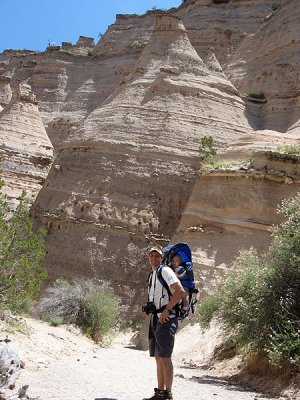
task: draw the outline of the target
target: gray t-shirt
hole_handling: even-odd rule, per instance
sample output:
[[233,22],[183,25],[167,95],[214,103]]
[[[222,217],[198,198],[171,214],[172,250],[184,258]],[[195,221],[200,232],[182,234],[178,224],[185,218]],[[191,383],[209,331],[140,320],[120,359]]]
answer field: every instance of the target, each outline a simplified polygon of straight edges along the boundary
[[[148,296],[149,294],[149,301],[153,302],[158,309],[165,305],[169,304],[169,295],[167,290],[161,283],[157,277],[157,273],[158,272],[154,271],[151,278],[150,286]],[[165,265],[162,270],[162,276],[165,281],[169,287],[175,283],[180,282],[171,268]],[[157,313],[158,317],[161,315]],[[170,288],[170,289],[172,293],[172,288]]]

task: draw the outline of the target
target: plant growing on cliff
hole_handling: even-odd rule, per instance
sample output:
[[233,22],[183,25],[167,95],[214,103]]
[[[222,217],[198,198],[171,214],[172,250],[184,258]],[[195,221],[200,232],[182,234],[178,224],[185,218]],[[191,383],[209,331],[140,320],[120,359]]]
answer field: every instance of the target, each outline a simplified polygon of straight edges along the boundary
[[265,98],[266,98],[264,93],[262,92],[258,93],[250,93],[245,96],[249,97],[259,100],[265,100]]
[[281,5],[277,3],[273,3],[275,4],[272,4],[272,11],[274,12],[278,10],[279,8],[280,10]]
[[[29,214],[27,201],[24,192],[16,209],[12,210],[9,206],[5,197],[1,191],[0,197],[0,291],[1,307],[16,312],[22,311],[28,307],[30,302],[35,296],[39,290],[42,280],[46,278],[47,274],[45,269],[41,264],[45,254],[44,243],[43,238],[46,232],[42,229],[35,233],[33,230]],[[0,189],[4,183],[0,180]]]
[[43,296],[37,305],[35,311],[39,317],[51,322],[58,319],[65,323],[75,324],[81,327],[86,334],[90,336],[97,342],[101,341],[109,332],[112,327],[116,324],[118,313],[118,301],[112,292],[103,286],[89,280],[71,283],[59,278],[53,285],[47,288]]
[[300,366],[300,342],[299,337],[300,315],[300,192],[296,197],[283,201],[278,211],[286,217],[285,221],[278,226],[272,228],[272,242],[267,252],[259,257],[254,250],[241,253],[235,263],[234,273],[230,274],[224,284],[216,294],[208,297],[202,304],[200,308],[200,320],[206,327],[214,315],[220,319],[229,335],[241,347],[246,345],[256,352],[263,352],[272,363],[288,362]]
[[211,165],[216,164],[218,160],[217,153],[214,141],[212,137],[210,136],[204,136],[201,140],[199,147],[199,152],[203,162],[205,162]]
[[292,145],[286,145],[278,146],[276,149],[278,152],[286,154],[295,154],[299,155],[300,153],[300,145],[294,145],[290,144]]

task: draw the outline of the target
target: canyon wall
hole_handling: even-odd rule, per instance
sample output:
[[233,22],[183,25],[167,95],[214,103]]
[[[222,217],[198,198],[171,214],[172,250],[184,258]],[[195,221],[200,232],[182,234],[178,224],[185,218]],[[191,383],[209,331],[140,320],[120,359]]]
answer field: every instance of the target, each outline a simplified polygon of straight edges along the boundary
[[283,199],[296,196],[300,189],[300,156],[283,154],[271,152],[257,152],[252,158],[250,163],[242,168],[227,168],[211,170],[204,170],[199,174],[175,235],[171,238],[174,242],[182,240],[190,244],[192,248],[196,273],[196,279],[201,290],[202,296],[213,291],[232,267],[234,261],[241,251],[252,248],[257,249],[258,253],[264,252],[270,244],[270,227],[280,223],[284,218],[276,212]]
[[15,207],[23,191],[26,191],[26,194],[30,201],[33,202],[41,188],[47,176],[52,160],[52,146],[48,137],[39,112],[35,96],[32,92],[30,86],[26,84],[16,84],[12,91],[8,87],[9,79],[3,80],[5,84],[3,90],[4,94],[2,98],[6,101],[10,100],[0,113],[0,153],[2,157],[2,177],[4,181],[4,186],[3,190],[7,197],[10,204]]
[[[29,188],[34,198],[38,194],[32,208],[32,217],[36,225],[47,227],[46,262],[50,280],[60,276],[70,279],[77,277],[92,277],[109,282],[127,306],[138,307],[143,300],[144,286],[148,270],[146,254],[148,246],[184,240],[192,246],[198,284],[206,292],[213,290],[241,249],[253,246],[262,252],[270,242],[269,226],[279,221],[275,208],[282,199],[296,194],[299,190],[299,159],[295,156],[279,156],[278,146],[300,144],[299,105],[299,32],[297,25],[300,7],[297,0],[266,1],[250,0],[234,0],[218,2],[211,0],[189,0],[179,7],[166,11],[152,10],[143,15],[119,15],[95,46],[91,38],[80,37],[75,45],[63,42],[61,46],[51,45],[43,52],[8,50],[0,54],[0,135],[5,156],[3,171],[7,193],[15,203],[22,188]],[[212,136],[223,161],[238,160],[249,163],[245,167],[207,171],[200,170],[199,143],[204,136]]]
[[194,185],[199,164],[198,146],[200,138],[209,133],[220,146],[246,134],[251,127],[244,115],[244,105],[237,92],[221,71],[211,72],[192,46],[181,20],[176,16],[162,15],[156,17],[150,40],[142,52],[132,73],[115,90],[102,105],[89,114],[81,128],[69,134],[33,207],[33,216],[49,227],[47,263],[51,265],[50,276],[64,275],[70,277],[83,274],[103,279],[109,279],[116,291],[126,297],[127,304],[140,293],[139,282],[145,280],[145,253],[152,242],[166,243],[174,233]]

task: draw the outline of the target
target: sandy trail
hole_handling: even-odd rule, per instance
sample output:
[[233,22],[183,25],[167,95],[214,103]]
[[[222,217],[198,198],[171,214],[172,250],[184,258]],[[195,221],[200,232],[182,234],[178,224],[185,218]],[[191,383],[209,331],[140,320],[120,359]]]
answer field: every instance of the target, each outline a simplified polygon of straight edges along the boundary
[[[72,400],[140,400],[150,395],[155,384],[155,362],[149,358],[147,353],[119,346],[114,346],[110,348],[84,352],[79,351],[73,355],[48,364],[34,372],[23,370],[21,381],[30,385],[29,394],[42,400]],[[201,400],[225,399],[230,400],[245,400],[264,399],[264,397],[252,392],[248,392],[235,386],[229,385],[223,381],[196,370],[190,370],[176,366],[175,373],[181,377],[176,376],[173,393],[176,400],[194,399]]]
[[[31,330],[30,336],[19,334],[12,336],[14,345],[25,362],[25,368],[17,382],[17,386],[29,384],[28,395],[41,400],[140,400],[151,395],[156,382],[156,376],[155,361],[149,357],[147,351],[139,351],[124,345],[124,340],[115,341],[111,347],[99,348],[75,331],[71,332],[61,327],[56,328],[34,320],[28,320]],[[175,378],[173,392],[174,400],[185,400],[189,399],[204,400],[243,400],[266,399],[263,395],[235,386],[231,385],[219,378],[212,376],[206,371],[184,367],[180,361],[175,361]]]

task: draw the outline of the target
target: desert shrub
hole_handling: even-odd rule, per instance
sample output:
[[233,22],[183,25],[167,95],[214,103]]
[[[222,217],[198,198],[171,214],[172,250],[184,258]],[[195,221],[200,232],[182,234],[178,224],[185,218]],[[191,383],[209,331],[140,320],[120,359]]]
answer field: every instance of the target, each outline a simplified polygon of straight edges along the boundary
[[299,321],[293,321],[286,319],[284,319],[278,328],[270,336],[270,342],[267,348],[267,353],[270,360],[272,364],[280,364],[284,360],[288,360],[293,364],[300,365],[300,342],[299,325]]
[[254,250],[242,252],[235,262],[234,270],[228,277],[218,292],[204,300],[200,312],[200,321],[207,325],[213,316],[218,316],[229,336],[241,347],[246,345],[254,351],[267,353],[270,361],[278,363],[287,361],[299,365],[300,351],[299,329],[300,323],[300,193],[296,197],[283,201],[278,211],[284,215],[286,220],[278,226],[272,227],[272,242],[267,252],[259,257]]
[[259,288],[261,284],[261,277],[266,270],[261,264],[255,250],[241,252],[234,264],[234,271],[229,275],[219,291],[215,294],[207,297],[200,308],[200,321],[205,323],[206,327],[209,323],[211,318],[218,314],[225,328],[234,338],[234,340],[242,345],[251,341],[255,337],[257,340],[257,327],[260,323],[262,317],[259,314],[258,300],[257,296]]
[[265,98],[265,94],[262,92],[258,93],[251,93],[247,94],[247,96],[252,98],[260,100],[264,100]]
[[63,317],[59,316],[54,316],[52,317],[51,317],[49,321],[51,326],[55,326],[56,327],[61,325],[65,322],[64,321]]
[[28,335],[30,332],[30,330],[24,319],[18,316],[13,315],[9,310],[6,310],[0,309],[0,330],[1,332],[10,333],[15,334],[13,333],[19,332],[23,334]]
[[102,287],[95,287],[87,293],[84,301],[84,305],[86,310],[86,318],[85,325],[87,328],[87,330],[97,343],[99,342],[103,336],[107,335],[112,327],[116,324],[118,313],[118,302],[115,296],[111,293]]
[[203,161],[211,165],[217,164],[218,162],[217,151],[215,146],[214,139],[210,136],[204,136],[201,140],[199,147],[199,153]]
[[199,306],[198,310],[199,314],[199,319],[203,328],[208,328],[212,319],[217,313],[220,307],[220,306],[222,299],[222,293],[223,292],[219,291],[212,295],[211,295],[207,297],[203,300]]
[[81,327],[85,333],[92,337],[97,342],[107,335],[112,327],[116,322],[118,311],[118,302],[116,297],[106,288],[98,284],[91,281],[78,281],[74,283],[70,283],[64,280],[59,279],[51,286],[47,288],[43,296],[35,308],[36,315],[50,322],[57,318],[61,318],[64,323],[68,323],[75,324]]
[[245,160],[229,160],[231,159],[225,160],[220,160],[216,157],[215,157],[206,162],[202,163],[201,167],[204,169],[235,169],[233,170],[239,169],[244,166],[246,165],[246,164]]
[[35,307],[35,313],[40,317],[48,321],[56,317],[61,317],[65,323],[82,325],[85,318],[84,311],[84,300],[86,293],[89,289],[89,283],[80,283],[72,284],[62,279],[59,279],[46,289],[43,296]]
[[280,9],[281,5],[276,3],[272,4],[272,11],[274,12],[279,9]]
[[[41,282],[46,278],[47,274],[45,268],[41,265],[45,255],[45,251],[43,238],[46,230],[42,229],[35,233],[33,229],[29,214],[27,201],[24,192],[15,211],[10,208],[4,195],[0,191],[0,268],[1,272],[0,279],[0,298],[1,308],[8,309],[14,312],[19,312],[28,309],[33,299],[39,291]],[[2,186],[2,182],[0,182],[0,190]]]
[[282,145],[277,147],[276,150],[282,153],[289,154],[300,154],[300,145]]

